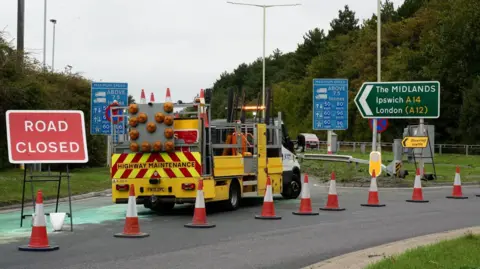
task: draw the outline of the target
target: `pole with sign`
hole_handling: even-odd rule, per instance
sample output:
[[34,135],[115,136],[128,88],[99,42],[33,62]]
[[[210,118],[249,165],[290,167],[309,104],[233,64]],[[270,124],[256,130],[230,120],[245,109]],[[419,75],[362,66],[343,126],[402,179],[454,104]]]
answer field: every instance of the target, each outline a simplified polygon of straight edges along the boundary
[[[86,138],[84,113],[82,111],[70,110],[9,110],[6,114],[8,153],[10,163],[23,163],[31,165],[38,163],[48,163],[48,174],[35,175],[31,166],[30,173],[27,177],[27,169],[25,166],[23,184],[21,214],[20,227],[22,227],[24,218],[32,215],[24,215],[25,191],[26,183],[31,182],[32,198],[32,202],[35,202],[34,193],[34,182],[58,182],[56,208],[54,213],[58,213],[61,180],[67,179],[70,212],[65,214],[70,217],[71,230],[73,231],[73,225],[71,199],[70,177],[68,163],[88,163],[88,154]],[[52,163],[61,164],[65,164],[65,172],[53,173],[49,170]]]
[[[420,136],[425,136],[424,123],[425,118],[440,118],[440,83],[437,81],[413,81],[411,82],[367,82],[363,84],[354,101],[363,118],[369,118],[373,119],[384,118],[419,119],[420,122],[419,127]],[[423,156],[420,157],[420,168],[421,174],[423,177]]]
[[[110,166],[111,152],[111,147],[112,141],[118,141],[118,134],[125,134],[126,130],[124,124],[116,124],[112,125],[111,118],[109,119],[111,108],[113,104],[123,107],[128,106],[128,83],[93,82],[91,84],[91,106],[90,133],[93,135],[107,135],[107,165]],[[111,137],[112,128],[115,128],[115,137]],[[116,113],[114,109],[114,113]]]
[[328,152],[331,153],[331,148],[332,130],[344,130],[348,129],[348,79],[313,79],[313,130],[328,130],[327,134]]

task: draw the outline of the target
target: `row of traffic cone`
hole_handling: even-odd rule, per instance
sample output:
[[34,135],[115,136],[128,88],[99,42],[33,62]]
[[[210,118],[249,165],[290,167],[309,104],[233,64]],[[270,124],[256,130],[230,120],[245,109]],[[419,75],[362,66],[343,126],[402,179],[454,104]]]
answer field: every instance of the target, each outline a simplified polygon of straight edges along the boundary
[[[28,251],[47,251],[58,250],[60,246],[50,244],[48,239],[46,227],[46,220],[43,205],[43,196],[40,190],[37,193],[35,208],[35,214],[29,245],[18,246],[19,250]],[[128,238],[141,238],[148,237],[149,233],[141,232],[139,222],[136,206],[135,186],[131,183],[129,191],[129,197],[124,228],[122,233],[113,234],[115,237]],[[203,180],[200,178],[198,186],[195,205],[194,215],[191,223],[183,225],[189,228],[212,228],[217,226],[207,222],[204,196],[203,189]],[[257,219],[281,219],[281,216],[276,215],[273,199],[273,195],[271,181],[270,177],[267,177],[266,189],[261,214],[254,217]],[[312,210],[312,204],[309,187],[308,175],[305,174],[303,185],[299,210],[291,213],[298,215],[320,215]],[[338,196],[336,189],[335,173],[332,171],[328,196],[326,205],[319,210],[328,211],[342,211],[346,209],[339,207]],[[382,207],[386,204],[381,204],[379,200],[375,171],[373,171],[369,192],[368,202],[361,206],[378,207]],[[424,199],[421,183],[420,170],[417,168],[412,197],[407,202],[425,203],[429,201]],[[468,199],[462,192],[460,173],[460,169],[458,166],[456,170],[452,195],[446,197],[453,199]],[[480,197],[480,193],[476,196]]]
[[[201,109],[200,107],[201,112],[200,114],[202,119],[204,120],[206,128],[207,127],[209,127],[208,117],[205,107],[204,109],[205,101],[205,94],[203,89],[201,89],[200,92],[199,101],[201,105]],[[144,89],[142,89],[141,92],[140,103],[142,104],[146,104],[146,98]],[[167,88],[165,102],[172,102],[170,90],[171,89]],[[153,91],[150,96],[150,103],[155,103],[155,99]],[[175,113],[175,118],[179,117],[179,113]]]

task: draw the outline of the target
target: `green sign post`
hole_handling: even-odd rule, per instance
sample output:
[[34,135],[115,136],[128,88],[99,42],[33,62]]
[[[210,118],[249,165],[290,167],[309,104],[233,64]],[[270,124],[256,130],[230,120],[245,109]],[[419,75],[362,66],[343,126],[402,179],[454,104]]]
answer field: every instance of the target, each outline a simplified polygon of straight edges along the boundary
[[363,118],[408,118],[412,119],[417,118],[440,118],[440,83],[437,81],[419,81],[417,82],[368,82],[364,83],[354,99],[355,103]]

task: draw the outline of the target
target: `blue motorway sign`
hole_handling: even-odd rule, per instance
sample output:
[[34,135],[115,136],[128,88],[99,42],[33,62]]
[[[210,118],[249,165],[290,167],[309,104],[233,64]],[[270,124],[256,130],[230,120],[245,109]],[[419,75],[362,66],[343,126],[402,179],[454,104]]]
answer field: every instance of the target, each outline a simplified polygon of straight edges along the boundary
[[[97,82],[92,82],[91,87],[91,112],[90,133],[93,135],[111,135],[111,122],[107,119],[106,112],[108,106],[112,104],[114,100],[118,101],[119,106],[128,106],[128,83],[119,83]],[[125,128],[124,124],[120,123],[115,125],[117,134],[125,134]]]
[[313,130],[344,130],[348,129],[348,79],[313,79]]

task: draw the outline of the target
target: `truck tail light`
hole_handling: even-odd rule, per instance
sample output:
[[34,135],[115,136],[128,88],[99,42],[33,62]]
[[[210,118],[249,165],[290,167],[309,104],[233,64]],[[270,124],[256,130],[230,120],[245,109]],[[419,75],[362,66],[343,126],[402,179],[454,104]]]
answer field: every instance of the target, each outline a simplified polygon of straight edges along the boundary
[[195,184],[193,183],[183,183],[182,185],[182,189],[185,190],[195,190]]
[[127,184],[117,184],[116,186],[116,190],[119,191],[129,191],[129,185]]

